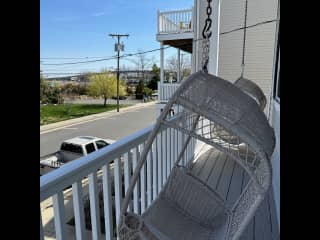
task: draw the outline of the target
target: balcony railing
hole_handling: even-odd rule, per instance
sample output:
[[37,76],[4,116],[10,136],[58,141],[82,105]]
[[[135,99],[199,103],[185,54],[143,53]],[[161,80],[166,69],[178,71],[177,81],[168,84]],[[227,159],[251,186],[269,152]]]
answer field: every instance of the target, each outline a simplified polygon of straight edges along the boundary
[[167,102],[169,99],[180,85],[179,83],[162,83],[158,82],[158,101],[161,102]]
[[192,20],[193,14],[193,9],[188,9],[184,10],[172,11],[162,12],[158,12],[158,32],[159,34],[170,33],[177,33],[192,32],[193,30],[193,24]]
[[[75,227],[73,230],[76,239],[83,239],[88,232],[85,231],[84,194],[87,191],[90,202],[91,228],[92,239],[100,239],[102,236],[101,232],[100,213],[104,212],[104,217],[105,239],[114,239],[116,236],[116,223],[118,222],[122,200],[129,185],[130,180],[146,140],[153,127],[153,125],[124,138],[109,146],[91,154],[69,163],[65,164],[60,168],[40,177],[40,204],[46,201],[52,201],[54,224],[54,229],[48,229],[48,223],[43,221],[48,219],[48,215],[42,218],[44,207],[40,213],[40,239],[44,239],[47,234],[53,234],[56,239],[68,239],[70,236],[70,231],[67,227],[66,211],[73,212]],[[136,213],[141,214],[151,203],[156,198],[165,182],[181,149],[186,136],[169,127],[161,130],[158,135],[146,162],[142,169],[138,186],[134,190],[132,201],[129,207]],[[191,141],[188,146],[186,154],[181,162],[185,165],[194,158],[195,141]],[[73,209],[67,209],[66,194],[67,191],[72,191],[72,201]],[[99,188],[103,195],[103,210],[99,202]],[[72,185],[72,189],[64,190]]]

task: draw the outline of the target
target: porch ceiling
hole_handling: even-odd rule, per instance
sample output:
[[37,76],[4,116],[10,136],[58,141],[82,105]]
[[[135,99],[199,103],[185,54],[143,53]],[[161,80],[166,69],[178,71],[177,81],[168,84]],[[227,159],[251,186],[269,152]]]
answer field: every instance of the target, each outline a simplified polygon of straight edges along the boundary
[[180,39],[176,40],[164,40],[163,43],[164,45],[168,45],[173,47],[178,48],[189,53],[192,53],[192,39]]

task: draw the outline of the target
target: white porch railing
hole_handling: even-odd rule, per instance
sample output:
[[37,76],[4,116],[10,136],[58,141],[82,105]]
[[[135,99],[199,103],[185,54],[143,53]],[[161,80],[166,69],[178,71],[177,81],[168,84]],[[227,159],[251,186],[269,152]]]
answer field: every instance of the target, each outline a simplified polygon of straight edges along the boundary
[[161,102],[165,102],[169,100],[169,99],[180,85],[179,83],[162,83],[158,82],[158,101]]
[[[150,126],[124,138],[109,146],[82,158],[66,164],[60,168],[45,175],[40,178],[40,203],[49,198],[52,198],[54,216],[54,229],[56,239],[67,239],[70,233],[67,231],[66,222],[70,220],[66,218],[66,203],[64,197],[65,193],[64,189],[72,185],[72,191],[73,209],[75,220],[75,231],[76,239],[84,239],[86,235],[83,191],[85,187],[89,188],[88,193],[90,201],[90,208],[92,232],[92,239],[101,239],[100,211],[104,211],[105,239],[114,239],[122,201],[124,197],[124,193],[128,188],[130,179],[132,175],[146,140],[153,127],[154,126]],[[146,163],[143,167],[141,172],[138,186],[134,190],[132,201],[129,207],[136,213],[141,214],[149,206],[159,193],[169,174],[186,138],[184,134],[170,128],[164,128],[158,134],[150,152]],[[195,141],[190,141],[187,151],[181,163],[185,165],[194,158]],[[42,216],[40,211],[40,239],[44,239],[46,235],[46,225],[43,225]],[[103,210],[99,206],[99,188],[103,193]],[[89,182],[86,187],[85,181]]]
[[159,34],[168,33],[175,33],[192,32],[193,30],[192,15],[193,17],[193,9],[187,9],[185,10],[170,11],[162,12],[158,12],[158,32]]

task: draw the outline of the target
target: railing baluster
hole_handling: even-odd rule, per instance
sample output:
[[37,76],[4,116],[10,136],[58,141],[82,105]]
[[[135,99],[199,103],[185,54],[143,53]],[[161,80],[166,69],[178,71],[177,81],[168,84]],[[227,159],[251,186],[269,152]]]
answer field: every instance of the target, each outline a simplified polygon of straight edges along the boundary
[[173,128],[169,128],[170,140],[170,151],[169,149],[170,153],[170,173],[171,171],[171,170],[173,166],[174,159],[173,150],[174,152],[173,139],[174,130]]
[[[132,153],[130,150],[129,152],[124,154],[124,181],[125,193],[126,193],[130,183],[131,173],[131,167],[132,157]],[[132,211],[132,202],[130,202],[128,208],[128,210]]]
[[179,24],[178,26],[179,22],[178,24],[179,19],[178,18],[178,14],[174,14],[174,18],[175,18],[174,22],[176,30],[175,28],[176,33],[177,32],[179,31]]
[[122,180],[121,161],[121,157],[120,157],[114,160],[114,178],[115,196],[115,205],[116,219],[116,223],[118,224],[120,217],[121,206],[122,200]]
[[178,159],[178,155],[180,152],[179,143],[180,145],[180,138],[179,131],[176,130],[177,139],[176,142],[177,140],[176,145],[177,150],[176,153],[176,161]]
[[171,163],[170,154],[171,156],[170,149],[170,128],[167,128],[165,132],[166,132],[166,154],[167,152],[166,157],[166,164],[167,168],[166,173],[166,179],[167,179],[170,173],[170,167]]
[[152,163],[151,159],[152,153],[152,145],[150,150],[147,156],[147,207],[150,206],[152,199],[152,175],[151,177],[152,169]]
[[42,221],[41,208],[40,209],[40,240],[43,240],[44,238],[43,226]]
[[[134,213],[139,214],[139,209],[138,205],[139,201],[138,196],[138,187],[139,179],[135,185],[133,193],[133,201],[134,209]],[[137,159],[139,156],[139,150],[138,146],[137,146],[133,155],[133,172],[135,171],[137,163]]]
[[104,208],[105,228],[105,235],[107,240],[109,240],[113,239],[113,228],[112,209],[112,201],[111,196],[112,198],[111,189],[111,185],[110,170],[110,166],[111,165],[107,164],[102,167],[103,175],[102,174],[103,180],[103,192]]
[[94,173],[89,174],[89,187],[90,207],[91,218],[92,232],[92,236],[93,240],[99,240],[101,237],[100,215],[99,206],[99,199],[97,185],[97,177],[96,172],[92,172]]
[[158,153],[157,144],[157,138],[156,136],[155,141],[153,144],[152,159],[152,165],[153,169],[152,176],[153,177],[152,182],[152,191],[153,189],[152,200],[153,200],[157,197],[158,189],[158,156],[157,151]]
[[75,224],[76,232],[76,239],[79,240],[85,239],[85,223],[84,210],[83,197],[82,188],[82,184],[81,180],[72,184],[73,201],[74,213]]
[[146,199],[145,201],[146,191],[146,184],[145,186],[146,180],[145,174],[146,172],[146,163],[144,163],[141,169],[140,176],[140,189],[141,189],[140,193],[141,201],[141,205],[140,210],[141,208],[141,215],[144,211],[145,209]]
[[54,215],[54,219],[56,235],[56,239],[58,240],[62,240],[66,239],[66,234],[65,217],[65,213],[64,198],[63,193],[64,192],[60,191],[59,192],[53,195],[53,203]]
[[162,172],[162,152],[161,137],[161,133],[162,132],[158,133],[156,140],[157,146],[157,154],[158,170],[158,189],[157,193],[159,193],[162,187],[162,175],[163,177]]
[[174,163],[176,162],[176,147],[177,149],[176,142],[176,129],[173,129],[172,142],[173,147],[172,156],[172,164],[174,167]]
[[161,145],[162,157],[161,162],[162,160],[162,167],[163,173],[162,182],[162,186],[164,185],[166,181],[167,168],[166,164],[167,166],[167,160],[166,162],[167,157],[165,141],[166,139],[166,132],[165,130],[161,132]]
[[[129,182],[130,184],[130,180],[133,174],[133,165],[132,167],[133,161],[133,150],[135,149],[131,149],[129,152],[129,156],[128,154],[129,160]],[[130,204],[129,205],[130,212],[131,211],[133,211],[133,195],[131,196],[132,198],[132,200]]]
[[168,26],[166,16],[164,17],[165,23],[165,31],[167,32],[168,27],[166,26]]

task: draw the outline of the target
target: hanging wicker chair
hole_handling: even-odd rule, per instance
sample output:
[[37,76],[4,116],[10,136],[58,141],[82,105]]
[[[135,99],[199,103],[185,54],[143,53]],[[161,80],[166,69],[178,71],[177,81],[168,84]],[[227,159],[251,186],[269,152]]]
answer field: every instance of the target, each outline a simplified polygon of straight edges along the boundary
[[[238,87],[247,94],[251,97],[257,102],[261,109],[263,111],[266,105],[266,98],[262,91],[258,86],[258,85],[253,82],[252,81],[242,77],[239,77],[234,83],[234,85]],[[230,135],[227,131],[224,131],[222,127],[213,123],[211,126],[212,130],[211,131],[212,134],[218,137],[223,141],[234,145],[236,144],[240,144],[238,141],[238,137]]]
[[[244,80],[239,80],[235,85],[218,77],[209,74],[200,70],[183,81],[165,107],[158,119],[152,132],[149,136],[131,180],[129,187],[123,202],[118,232],[119,239],[126,240],[140,239],[171,240],[181,239],[188,240],[203,240],[230,239],[234,240],[239,238],[254,215],[259,205],[264,198],[270,186],[272,173],[270,159],[275,143],[274,133],[267,120],[262,110],[264,105],[263,98],[255,96],[248,86],[255,86]],[[229,206],[224,199],[218,193],[192,174],[190,169],[179,164],[191,137],[208,144],[227,155],[243,168],[249,176],[250,180],[233,206]],[[176,160],[173,168],[159,195],[145,211],[140,215],[135,214],[128,211],[128,206],[132,198],[132,193],[147,155],[157,134],[162,126],[173,128],[188,136]],[[174,107],[181,110],[173,116],[169,115],[169,110]],[[224,139],[217,133],[223,131]],[[226,139],[232,139],[233,144],[229,143]]]

